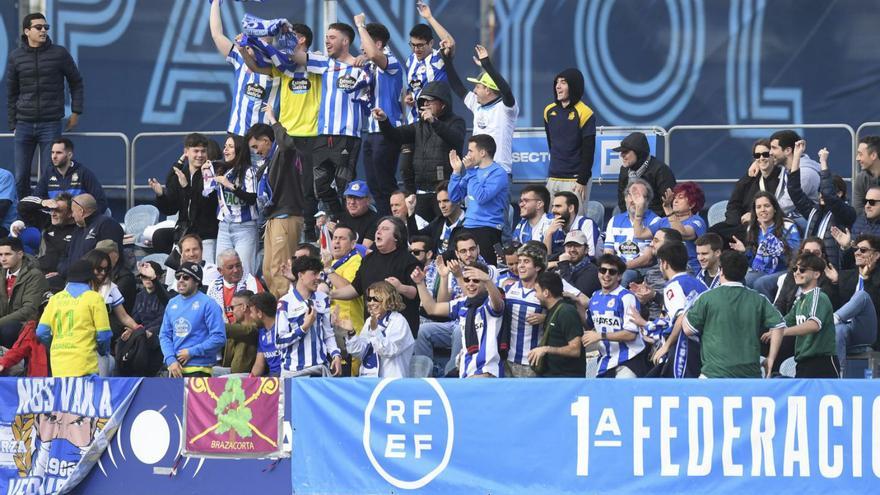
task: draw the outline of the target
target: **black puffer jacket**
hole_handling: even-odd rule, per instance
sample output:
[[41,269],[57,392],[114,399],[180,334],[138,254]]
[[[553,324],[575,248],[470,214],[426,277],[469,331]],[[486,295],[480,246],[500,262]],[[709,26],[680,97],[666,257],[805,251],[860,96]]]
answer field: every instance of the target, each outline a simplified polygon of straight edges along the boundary
[[383,135],[395,142],[402,144],[412,144],[413,157],[408,166],[404,166],[401,171],[406,191],[413,193],[418,189],[433,192],[435,185],[444,180],[448,180],[452,172],[449,160],[449,152],[454,149],[458,153],[462,153],[466,131],[465,121],[453,113],[450,88],[446,82],[432,81],[426,85],[419,97],[431,96],[443,102],[447,107],[432,123],[422,121],[394,128],[387,119],[379,123]]
[[71,112],[82,115],[84,89],[83,80],[72,57],[65,48],[53,44],[48,37],[45,44],[37,48],[29,47],[26,40],[22,35],[22,44],[10,53],[5,76],[7,83],[8,115],[9,128],[15,128],[16,121],[33,122],[49,122],[61,120],[65,115],[65,77],[70,88],[71,98]]

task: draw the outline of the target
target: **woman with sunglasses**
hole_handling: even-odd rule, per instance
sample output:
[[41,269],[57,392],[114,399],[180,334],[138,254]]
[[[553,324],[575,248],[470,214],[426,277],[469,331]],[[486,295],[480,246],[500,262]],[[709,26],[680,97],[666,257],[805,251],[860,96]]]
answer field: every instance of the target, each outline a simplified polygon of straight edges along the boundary
[[[226,139],[222,152],[223,162],[206,162],[201,169],[205,178],[203,190],[204,197],[216,193],[218,201],[217,215],[218,229],[216,253],[221,253],[228,249],[235,249],[239,254],[245,273],[255,273],[255,261],[259,230],[257,222],[259,217],[256,206],[257,169],[251,163],[249,147],[242,136],[230,135]],[[213,180],[207,179],[213,176]]]
[[405,306],[401,296],[389,282],[379,281],[370,285],[367,292],[367,309],[370,317],[359,334],[350,333],[346,341],[346,348],[350,354],[361,361],[359,376],[378,377],[382,378],[391,377],[397,378],[409,376],[409,369],[415,341],[406,319],[400,312]]
[[746,254],[750,261],[750,267],[745,279],[746,285],[759,291],[769,298],[774,296],[777,279],[786,268],[792,252],[800,247],[801,239],[800,234],[795,224],[783,218],[783,213],[775,196],[768,191],[758,191],[752,203],[749,224],[744,242],[735,235],[730,243],[732,249]]
[[107,253],[97,250],[92,250],[85,255],[83,259],[89,262],[93,268],[94,277],[91,282],[92,289],[100,294],[104,299],[111,317],[111,327],[114,331],[114,340],[124,334],[129,334],[134,330],[140,328],[139,324],[129,315],[124,306],[125,300],[117,285],[110,280],[111,260]]
[[763,191],[775,192],[779,186],[782,167],[776,166],[770,155],[770,141],[766,139],[760,139],[752,144],[752,161],[744,176],[739,179],[735,185],[727,204],[724,222],[709,227],[711,231],[717,233],[728,240],[734,235],[741,238],[745,236],[745,230],[751,219],[751,206],[756,193]]

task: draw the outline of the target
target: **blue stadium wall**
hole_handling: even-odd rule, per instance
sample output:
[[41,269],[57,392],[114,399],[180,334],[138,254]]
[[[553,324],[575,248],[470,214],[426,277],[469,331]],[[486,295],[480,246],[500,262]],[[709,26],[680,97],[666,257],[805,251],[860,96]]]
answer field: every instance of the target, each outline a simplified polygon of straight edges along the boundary
[[[876,3],[863,0],[726,0],[607,0],[495,0],[494,61],[511,82],[521,108],[520,127],[540,126],[542,109],[552,97],[551,83],[555,74],[566,67],[577,66],[586,74],[586,101],[597,111],[600,125],[736,124],[845,123],[854,127],[877,118],[876,89],[880,71],[876,48],[880,43]],[[225,130],[231,86],[230,68],[215,50],[208,31],[208,2],[191,0],[46,0],[52,40],[69,48],[86,79],[85,110],[78,131],[120,131],[131,137],[143,131]],[[673,137],[671,166],[680,179],[736,178],[750,160],[749,143],[769,131],[678,132]],[[368,19],[385,23],[392,33],[392,49],[402,58],[408,53],[407,31],[419,19],[413,2],[401,0],[338,2],[338,18],[349,23],[354,13],[365,11]],[[471,48],[479,38],[479,2],[472,0],[434,0],[431,5],[437,18],[454,34],[458,43],[457,69],[463,74],[477,73],[470,60]],[[224,21],[229,34],[245,10],[259,16],[303,21],[315,28],[324,24],[320,1],[268,0],[262,3],[223,2]],[[95,170],[106,184],[125,184],[124,150],[119,140],[79,138],[76,157]],[[138,143],[135,182],[142,185],[151,176],[162,177],[180,152],[180,138],[152,138]],[[834,170],[848,178],[851,164],[849,135],[839,130],[806,130],[810,152],[828,145]],[[0,67],[5,70],[8,51],[19,42],[20,24],[16,1],[0,1]],[[0,139],[1,166],[11,168],[12,140]],[[725,199],[729,186],[707,185],[710,200]],[[594,187],[597,199],[612,200],[614,186]],[[455,109],[469,120],[470,115],[459,102]],[[138,198],[148,198],[147,190],[139,190]],[[0,93],[5,94],[6,79],[0,82]],[[324,46],[318,36],[312,48]]]

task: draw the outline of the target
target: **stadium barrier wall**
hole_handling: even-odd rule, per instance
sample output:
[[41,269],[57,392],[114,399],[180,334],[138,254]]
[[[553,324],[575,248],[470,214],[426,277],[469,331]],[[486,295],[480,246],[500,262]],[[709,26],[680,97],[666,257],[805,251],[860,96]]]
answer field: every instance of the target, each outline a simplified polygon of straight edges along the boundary
[[[94,468],[72,493],[181,494],[209,494],[230,492],[320,494],[362,493],[367,494],[409,493],[432,494],[482,493],[531,494],[682,492],[742,493],[748,490],[817,493],[869,493],[880,480],[880,382],[857,380],[678,380],[644,379],[630,381],[566,379],[442,380],[428,379],[302,379],[285,381],[284,447],[293,457],[274,461],[266,459],[206,459],[182,457],[184,381],[177,379],[143,379],[113,437]],[[23,384],[35,380],[7,378],[0,380],[0,387],[21,391],[37,389]]]

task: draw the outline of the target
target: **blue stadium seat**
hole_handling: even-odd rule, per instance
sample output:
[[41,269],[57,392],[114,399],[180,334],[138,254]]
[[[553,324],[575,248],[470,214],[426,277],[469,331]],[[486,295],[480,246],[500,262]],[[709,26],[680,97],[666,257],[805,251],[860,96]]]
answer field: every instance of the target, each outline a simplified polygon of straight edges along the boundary
[[429,357],[421,355],[413,355],[410,364],[410,376],[414,378],[425,378],[429,377],[433,368],[433,361]]
[[605,207],[601,202],[592,200],[588,202],[586,209],[586,214],[596,225],[603,232],[605,225]]
[[164,253],[154,253],[148,255],[144,257],[139,261],[146,262],[153,261],[159,264],[160,266],[165,267],[165,260],[167,259],[168,255]]
[[125,234],[133,235],[135,239],[135,244],[141,244],[143,233],[146,227],[156,224],[159,220],[160,214],[159,210],[153,205],[137,205],[126,212],[124,220],[124,228]]
[[725,220],[725,214],[728,202],[727,200],[723,200],[725,201],[720,201],[714,204],[709,208],[707,217],[708,223],[710,227],[715,225]]

